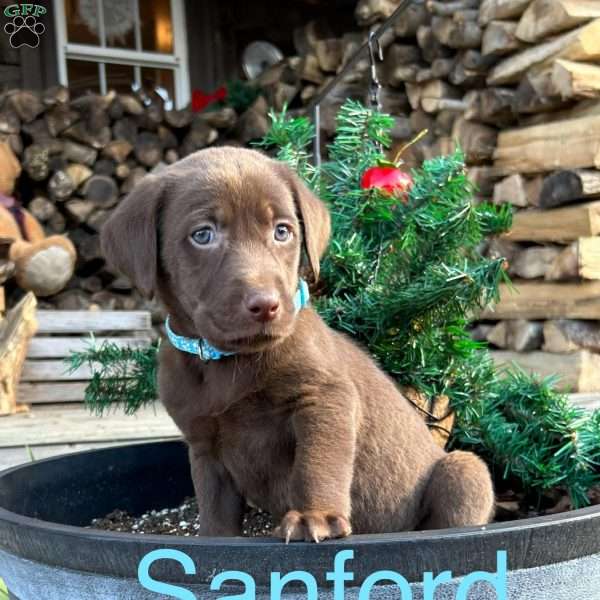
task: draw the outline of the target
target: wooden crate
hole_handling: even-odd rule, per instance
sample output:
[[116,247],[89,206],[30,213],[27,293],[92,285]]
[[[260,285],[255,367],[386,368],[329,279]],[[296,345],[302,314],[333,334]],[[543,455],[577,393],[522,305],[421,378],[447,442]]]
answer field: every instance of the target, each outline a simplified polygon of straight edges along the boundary
[[35,337],[30,341],[19,387],[18,398],[19,402],[27,404],[44,404],[83,401],[85,389],[92,375],[91,369],[85,366],[70,374],[65,358],[75,351],[80,351],[89,347],[92,342],[90,334],[94,334],[94,342],[98,347],[105,341],[111,342],[123,347],[146,347],[152,343],[151,317],[149,312],[143,311],[65,311],[39,310],[37,313],[38,331]]
[[152,405],[140,408],[134,415],[127,414],[120,407],[102,416],[92,414],[83,404],[43,405],[34,407],[28,414],[16,415],[8,419],[0,419],[0,455],[2,449],[28,446],[33,449],[32,455],[37,459],[43,456],[35,449],[57,444],[63,448],[72,444],[80,444],[84,449],[86,444],[98,444],[110,442],[119,442],[124,443],[157,439],[172,439],[181,436],[177,428],[159,401]]

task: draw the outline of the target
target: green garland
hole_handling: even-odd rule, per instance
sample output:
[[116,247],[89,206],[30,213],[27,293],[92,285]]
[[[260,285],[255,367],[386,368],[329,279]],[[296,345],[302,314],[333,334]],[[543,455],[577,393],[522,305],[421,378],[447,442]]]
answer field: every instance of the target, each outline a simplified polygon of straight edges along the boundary
[[[474,203],[461,152],[429,160],[412,173],[414,183],[406,202],[377,191],[360,189],[360,174],[383,158],[383,150],[389,146],[393,119],[348,100],[339,111],[335,138],[328,150],[329,159],[318,171],[310,162],[314,131],[308,118],[272,115],[272,128],[261,146],[277,148],[277,158],[289,164],[329,206],[332,216],[332,241],[321,268],[320,296],[314,301],[317,309],[331,327],[348,333],[369,350],[386,371],[400,384],[413,386],[431,397],[446,393],[457,415],[450,446],[471,449],[483,456],[498,474],[519,479],[524,489],[538,495],[557,487],[567,490],[575,506],[588,504],[587,490],[600,483],[600,412],[589,413],[570,405],[565,395],[557,391],[552,380],[539,380],[514,368],[498,373],[484,344],[471,340],[466,317],[497,299],[499,283],[508,280],[501,260],[485,259],[477,249],[485,236],[509,229],[511,222],[510,208]],[[86,402],[98,412],[119,402],[130,412],[156,397],[155,380],[156,348],[146,351],[103,347],[74,355],[73,367],[85,362],[102,366],[86,392]],[[134,370],[114,372],[126,364]]]

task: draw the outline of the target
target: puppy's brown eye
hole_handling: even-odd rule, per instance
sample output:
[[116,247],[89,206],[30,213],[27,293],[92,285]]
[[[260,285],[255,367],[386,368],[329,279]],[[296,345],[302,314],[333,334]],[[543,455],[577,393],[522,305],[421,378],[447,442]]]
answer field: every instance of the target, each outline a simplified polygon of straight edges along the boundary
[[212,227],[206,226],[193,231],[190,237],[195,244],[200,245],[207,245],[213,242],[215,238],[215,231]]
[[274,230],[274,239],[279,242],[285,242],[289,241],[292,237],[292,232],[289,226],[285,224],[278,224]]

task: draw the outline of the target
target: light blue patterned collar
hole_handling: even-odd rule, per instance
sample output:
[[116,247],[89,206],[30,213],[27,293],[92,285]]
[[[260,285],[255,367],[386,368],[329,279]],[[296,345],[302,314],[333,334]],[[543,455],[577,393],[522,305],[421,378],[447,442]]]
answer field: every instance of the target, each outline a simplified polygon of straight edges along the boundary
[[[166,332],[170,343],[176,348],[181,351],[193,354],[199,357],[202,361],[207,362],[211,360],[218,360],[222,358],[236,354],[235,352],[228,352],[222,351],[212,346],[204,338],[189,338],[175,333],[171,328],[169,322],[169,317],[168,315],[165,324]],[[297,292],[294,297],[294,303],[295,311],[298,312],[309,303],[309,291],[307,283],[300,278]]]

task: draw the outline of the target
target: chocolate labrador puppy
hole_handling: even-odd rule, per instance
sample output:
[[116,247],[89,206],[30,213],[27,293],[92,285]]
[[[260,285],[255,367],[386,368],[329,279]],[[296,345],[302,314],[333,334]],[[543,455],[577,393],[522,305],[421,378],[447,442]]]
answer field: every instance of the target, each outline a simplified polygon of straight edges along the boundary
[[319,260],[327,247],[331,220],[326,207],[287,166],[252,150],[233,148],[202,149],[156,174],[146,176],[113,214],[102,230],[102,247],[108,262],[131,279],[144,295],[156,293],[170,314],[167,326],[171,341],[163,343],[160,354],[159,383],[161,400],[186,439],[201,519],[200,535],[239,536],[246,500],[271,512],[280,522],[275,534],[287,540],[317,541],[360,533],[481,525],[490,520],[494,499],[488,468],[471,452],[444,452],[434,442],[423,420],[368,354],[343,335],[330,329],[311,307],[304,307],[304,288],[298,277],[303,257],[316,278],[319,272]]

